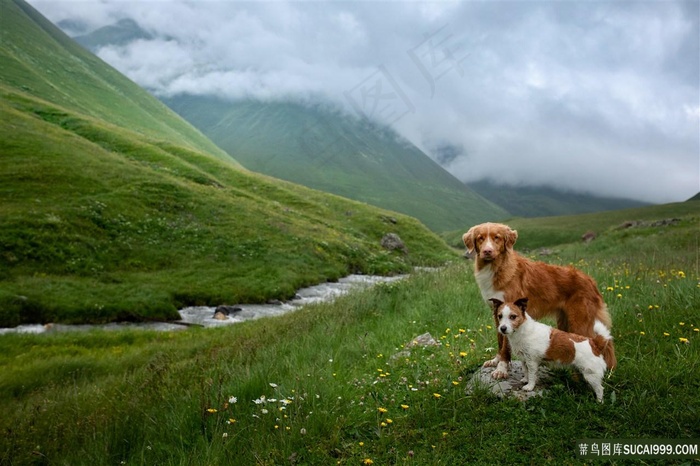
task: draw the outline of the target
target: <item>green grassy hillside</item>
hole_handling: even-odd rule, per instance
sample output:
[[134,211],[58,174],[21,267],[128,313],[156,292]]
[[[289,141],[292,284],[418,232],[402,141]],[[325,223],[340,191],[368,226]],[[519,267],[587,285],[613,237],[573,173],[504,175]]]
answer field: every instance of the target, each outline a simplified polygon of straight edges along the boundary
[[[574,264],[595,278],[611,311],[618,367],[606,375],[604,404],[597,403],[591,389],[573,370],[557,369],[549,382],[540,382],[545,393],[524,403],[513,399],[501,401],[483,389],[466,395],[466,381],[492,353],[497,341],[491,315],[478,290],[468,263],[458,263],[436,272],[414,274],[411,278],[340,298],[334,303],[308,307],[291,314],[214,329],[194,329],[173,333],[133,331],[0,336],[0,464],[271,464],[347,465],[580,464],[575,441],[585,439],[700,439],[700,380],[700,272],[697,261],[700,221],[696,216],[659,232],[656,227],[642,227],[603,235],[596,250],[577,242],[565,247],[560,256],[546,258],[560,264]],[[407,342],[428,331],[441,345],[407,350]],[[640,460],[646,464],[696,464],[698,456],[694,459],[662,458]],[[678,215],[673,205],[655,212],[663,218]],[[524,241],[538,225],[535,221],[519,232]],[[610,457],[616,465],[641,461]],[[560,241],[552,229],[552,242]]]
[[207,138],[143,89],[76,43],[24,1],[0,0],[0,84],[12,90],[48,101],[63,108],[91,118],[107,120],[112,124],[135,132],[145,137],[163,139],[186,148],[203,151],[221,158],[227,158],[226,154]]
[[543,186],[537,187],[523,187],[499,185],[487,180],[477,181],[467,185],[482,196],[503,207],[514,216],[521,217],[543,217],[569,215],[641,207],[648,204],[638,201],[617,198],[599,197],[587,194],[568,192]]
[[[577,215],[534,218],[514,218],[503,221],[520,232],[527,231],[527,235],[520,233],[516,247],[525,250],[547,247],[552,247],[562,244],[580,242],[582,237],[586,232],[591,231],[599,236],[608,233],[618,231],[625,235],[624,223],[629,222],[643,222],[650,223],[677,218],[685,222],[693,222],[700,218],[700,201],[686,201],[686,202],[586,214]],[[473,225],[469,224],[458,230],[444,234],[443,238],[452,246],[463,249],[462,235]],[[659,233],[664,231],[665,227],[661,226],[649,231]],[[633,227],[630,231],[635,232]]]
[[[245,302],[291,297],[299,286],[340,277],[352,271],[371,273],[407,272],[413,265],[440,263],[454,257],[443,242],[415,219],[246,171],[161,104],[66,38],[23,2],[2,0],[2,42],[0,46],[0,309],[0,327],[27,322],[102,322],[119,319],[177,319],[177,306]],[[397,232],[407,245],[408,254],[386,251],[379,246],[383,234]]]
[[506,217],[507,213],[501,208],[481,197],[455,178],[408,141],[402,140],[390,129],[322,108],[292,103],[230,102],[218,98],[181,95],[164,101],[245,166],[252,170],[414,216],[435,231],[451,230],[466,223]]

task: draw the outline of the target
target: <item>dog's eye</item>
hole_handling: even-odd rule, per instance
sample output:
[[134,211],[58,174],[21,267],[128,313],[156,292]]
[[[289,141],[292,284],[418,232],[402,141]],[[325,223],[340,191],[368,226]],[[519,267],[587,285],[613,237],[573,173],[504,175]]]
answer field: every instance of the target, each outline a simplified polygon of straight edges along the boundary
[[502,318],[502,314],[498,314],[498,319],[500,320]]
[[500,240],[501,238],[501,236],[500,235],[496,235],[494,239],[496,240]]
[[516,316],[515,315],[511,315],[509,316],[510,320],[515,320],[516,318]]

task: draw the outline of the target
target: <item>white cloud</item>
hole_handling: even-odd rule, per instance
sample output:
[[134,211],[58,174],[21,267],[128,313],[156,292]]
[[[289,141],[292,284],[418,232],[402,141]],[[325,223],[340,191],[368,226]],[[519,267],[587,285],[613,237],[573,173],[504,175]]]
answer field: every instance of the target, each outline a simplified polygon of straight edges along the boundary
[[461,179],[470,181],[483,177],[523,184],[544,183],[598,193],[662,202],[686,199],[700,190],[700,96],[699,3],[681,1],[581,2],[250,2],[228,1],[187,2],[171,1],[31,1],[53,21],[78,18],[95,28],[130,16],[157,39],[102,49],[98,54],[137,82],[159,94],[190,93],[223,95],[233,98],[330,100],[349,111],[357,111],[373,89],[394,97],[380,103],[391,108],[382,113],[371,101],[360,110],[391,122],[406,137],[431,154],[437,146],[454,145],[464,152],[446,168]]

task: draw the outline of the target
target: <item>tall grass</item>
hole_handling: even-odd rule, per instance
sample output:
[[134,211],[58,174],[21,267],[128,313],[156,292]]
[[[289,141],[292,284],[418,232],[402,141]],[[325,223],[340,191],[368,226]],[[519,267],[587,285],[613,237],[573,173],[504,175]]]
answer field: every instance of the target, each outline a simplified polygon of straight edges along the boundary
[[[468,263],[458,263],[436,272],[415,273],[411,278],[347,296],[331,304],[311,306],[288,315],[218,329],[160,333],[146,331],[70,333],[38,336],[7,335],[0,337],[0,399],[2,403],[0,461],[11,464],[415,464],[575,463],[575,440],[586,438],[699,438],[700,386],[700,298],[697,219],[657,233],[641,229],[638,235],[615,233],[599,238],[597,245],[566,246],[551,261],[578,266],[595,277],[612,312],[619,367],[605,379],[605,404],[599,405],[588,385],[569,370],[557,370],[544,395],[524,403],[510,399],[501,401],[482,391],[465,395],[465,381],[493,351],[496,344],[489,313],[480,297]],[[429,331],[441,345],[423,348],[406,348],[413,338]]]

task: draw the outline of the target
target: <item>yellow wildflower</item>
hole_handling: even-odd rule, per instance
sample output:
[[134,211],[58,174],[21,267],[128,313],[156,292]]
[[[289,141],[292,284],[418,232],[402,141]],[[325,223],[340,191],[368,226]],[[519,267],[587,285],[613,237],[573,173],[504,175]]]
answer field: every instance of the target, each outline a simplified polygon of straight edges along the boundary
[[433,393],[433,396],[437,399],[441,398],[442,395],[438,393]]
[[381,407],[379,407],[378,410],[381,413],[385,413],[389,411],[385,408]]
[[368,465],[372,465],[374,463],[372,459],[368,458],[366,458],[365,460],[364,458],[363,464]]
[[682,343],[688,344],[689,342],[690,341],[686,338],[680,337],[679,340]]
[[403,404],[400,405],[402,409],[407,410],[409,407],[409,405]]

